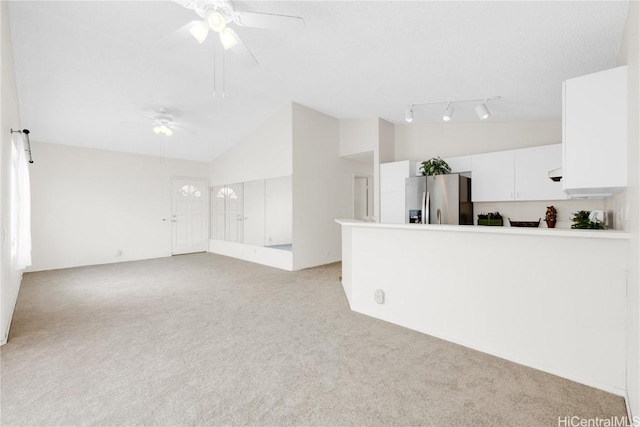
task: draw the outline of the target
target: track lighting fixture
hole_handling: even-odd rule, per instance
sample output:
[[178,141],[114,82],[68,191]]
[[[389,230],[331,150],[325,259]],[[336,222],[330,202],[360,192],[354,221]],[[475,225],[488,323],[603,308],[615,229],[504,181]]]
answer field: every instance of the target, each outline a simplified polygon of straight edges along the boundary
[[446,105],[445,110],[442,116],[443,121],[447,122],[452,120],[455,109],[453,104],[457,104],[482,101],[475,108],[475,112],[480,120],[485,120],[489,118],[491,114],[487,106],[487,104],[491,101],[497,100],[501,98],[500,96],[494,96],[492,97],[461,100],[432,102],[424,103],[413,103],[409,105],[405,112],[405,121],[409,123],[413,122],[414,114],[414,107],[419,106],[424,106],[442,104]]
[[406,122],[411,123],[413,120],[413,108],[414,107],[410,106],[406,109],[405,114],[405,118]]
[[447,107],[442,117],[443,121],[447,122],[451,120],[453,115],[454,110],[453,106],[449,104],[448,102]]

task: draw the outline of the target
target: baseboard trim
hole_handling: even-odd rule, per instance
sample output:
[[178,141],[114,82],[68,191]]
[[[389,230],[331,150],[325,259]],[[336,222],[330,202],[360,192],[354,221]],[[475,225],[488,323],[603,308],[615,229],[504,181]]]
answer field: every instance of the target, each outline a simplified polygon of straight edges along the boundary
[[209,252],[273,267],[288,271],[293,271],[293,256],[291,251],[241,244],[241,243],[216,240],[211,239],[209,242]]

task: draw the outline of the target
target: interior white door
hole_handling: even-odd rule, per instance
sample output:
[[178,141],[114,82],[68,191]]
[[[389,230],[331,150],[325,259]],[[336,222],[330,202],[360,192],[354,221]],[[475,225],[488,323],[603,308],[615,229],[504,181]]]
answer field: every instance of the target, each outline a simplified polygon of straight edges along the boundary
[[226,227],[225,240],[234,242],[243,243],[243,183],[242,183],[227,185],[226,188],[226,218],[225,225]]
[[205,180],[181,178],[173,178],[172,183],[172,255],[182,254],[206,251],[208,246],[208,186]]

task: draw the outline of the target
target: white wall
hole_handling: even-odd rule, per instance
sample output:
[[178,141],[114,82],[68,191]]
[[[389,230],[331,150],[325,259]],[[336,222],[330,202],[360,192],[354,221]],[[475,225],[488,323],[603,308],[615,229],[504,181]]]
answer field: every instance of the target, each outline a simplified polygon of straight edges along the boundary
[[258,128],[240,141],[227,151],[211,162],[209,176],[210,186],[223,185],[292,175],[292,105],[288,104]]
[[286,177],[267,179],[265,193],[265,242],[266,246],[292,244],[293,205],[292,200],[292,176],[286,176]]
[[395,128],[394,124],[381,119],[378,120],[379,138],[379,148],[374,158],[375,162],[374,191],[376,196],[374,199],[374,210],[376,213],[377,220],[379,221],[381,216],[380,211],[380,194],[381,190],[380,181],[380,164],[390,162],[395,160]]
[[10,213],[12,209],[10,193],[11,143],[11,129],[22,129],[18,109],[18,104],[13,57],[13,52],[9,25],[8,2],[3,0],[0,4],[0,37],[1,41],[0,54],[0,93],[1,103],[0,128],[0,233],[0,344],[6,343],[10,325],[22,277],[22,272],[17,270],[14,260],[11,256],[11,243],[8,237],[11,225],[10,220]]
[[376,118],[374,119],[344,119],[339,121],[340,139],[340,156],[367,162],[371,165],[373,180],[373,211],[372,215],[379,219],[380,215],[380,163],[394,161],[394,142],[395,136],[393,124],[382,119]]
[[395,160],[409,160],[422,161],[436,156],[449,157],[527,147],[532,146],[553,144],[562,142],[562,125],[560,120],[551,122],[529,122],[511,123],[489,122],[474,123],[400,124],[395,125]]
[[[625,391],[625,307],[628,239],[623,233],[600,231],[563,231],[495,229],[491,227],[426,226],[357,223],[343,226],[350,229],[350,254],[346,243],[343,264],[343,280],[352,310],[548,372],[620,395]],[[385,292],[385,304],[376,304],[373,297],[377,288]]]
[[[289,211],[282,214],[289,219],[288,231],[283,224],[286,219],[281,215],[277,230],[270,229],[268,217],[272,217],[268,192],[268,183],[273,178],[290,180],[293,171],[292,164],[292,105],[288,104],[240,141],[211,162],[209,168],[210,185],[217,186],[267,179],[265,190],[265,232],[271,234],[273,244],[292,243],[292,209],[289,205]],[[217,253],[292,271],[292,253],[282,254],[280,250],[265,248],[260,249],[255,246],[240,244],[233,244],[219,240],[210,240],[210,252]],[[290,189],[289,197],[282,200],[292,200],[292,193]]]
[[350,218],[353,213],[352,185],[354,173],[362,171],[363,163],[346,159],[340,157],[340,137],[339,120],[297,104],[293,104],[293,228],[294,270],[335,262],[341,260],[341,229],[335,222],[335,218]]
[[378,142],[379,138],[378,131],[378,118],[370,119],[347,119],[339,120],[339,131],[340,151],[339,155],[345,157],[371,152],[378,149]]
[[640,175],[639,171],[640,163],[640,67],[639,63],[640,53],[640,3],[632,0],[629,4],[628,15],[618,57],[617,65],[628,65],[628,148],[627,153],[628,169],[628,186],[625,191],[611,198],[607,202],[611,209],[617,212],[622,205],[625,213],[621,219],[622,227],[631,233],[631,238],[629,256],[629,267],[627,287],[627,366],[626,372],[627,392],[627,401],[632,416],[640,417]]
[[[32,145],[35,163],[31,166],[33,265],[30,270],[35,271],[170,256],[171,252],[171,222],[161,220],[171,218],[171,177],[189,177],[206,179],[208,174],[208,164],[204,163],[101,150],[34,142]],[[119,249],[122,256],[116,256]]]

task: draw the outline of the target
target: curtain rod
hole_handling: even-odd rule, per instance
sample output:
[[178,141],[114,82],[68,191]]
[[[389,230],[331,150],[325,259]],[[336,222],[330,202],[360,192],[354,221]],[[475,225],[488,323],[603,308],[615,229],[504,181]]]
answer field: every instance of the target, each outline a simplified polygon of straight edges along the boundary
[[32,154],[30,145],[30,141],[29,137],[30,131],[27,129],[19,130],[15,130],[11,129],[11,133],[21,133],[25,135],[26,137],[26,146],[25,150],[28,154],[28,159],[29,163],[34,163],[32,158]]

